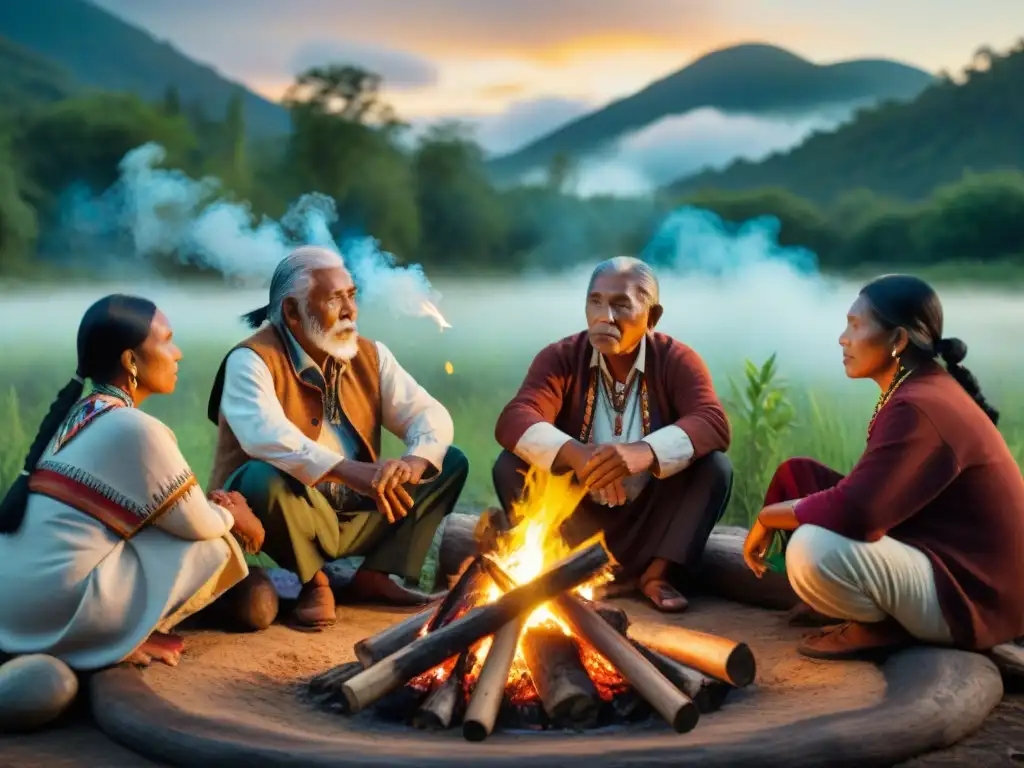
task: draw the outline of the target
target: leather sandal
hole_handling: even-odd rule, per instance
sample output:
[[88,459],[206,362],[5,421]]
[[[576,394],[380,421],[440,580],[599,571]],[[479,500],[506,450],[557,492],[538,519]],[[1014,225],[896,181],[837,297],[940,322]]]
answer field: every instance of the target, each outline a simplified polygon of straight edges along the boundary
[[665,579],[655,578],[642,584],[640,588],[642,593],[651,601],[658,610],[665,612],[684,612],[688,607],[688,601],[682,594]]

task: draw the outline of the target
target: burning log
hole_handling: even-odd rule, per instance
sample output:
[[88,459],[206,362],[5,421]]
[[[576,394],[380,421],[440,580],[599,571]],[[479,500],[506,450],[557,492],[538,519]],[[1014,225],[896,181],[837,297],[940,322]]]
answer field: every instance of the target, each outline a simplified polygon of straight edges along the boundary
[[721,708],[731,687],[728,683],[713,679],[662,654],[652,650],[634,640],[630,640],[635,648],[658,669],[661,673],[694,702],[701,714],[714,712]]
[[413,726],[420,729],[439,730],[447,730],[456,718],[457,712],[464,702],[464,682],[470,656],[469,650],[465,650],[460,655],[448,679],[431,693],[413,716],[412,722]]
[[614,665],[623,678],[666,720],[677,733],[684,733],[694,729],[699,718],[698,709],[691,699],[684,694],[658,671],[626,638],[618,633],[595,612],[583,605],[571,595],[561,595],[554,600],[557,608],[573,629]]
[[454,587],[450,590],[442,601],[370,637],[359,641],[355,646],[355,654],[365,669],[407,646],[420,636],[425,626],[429,633],[451,620],[466,597],[472,590],[477,579],[481,573],[479,557],[467,567]]
[[630,622],[627,614],[623,609],[598,601],[588,601],[582,598],[576,597],[581,603],[594,610],[597,614],[622,635],[626,635]]
[[363,669],[361,662],[349,662],[349,663],[333,668],[313,678],[309,683],[308,690],[313,704],[335,711],[346,712],[347,704],[340,692],[340,686],[345,682]]
[[596,725],[601,699],[582,662],[576,641],[556,627],[534,627],[527,632],[522,641],[524,658],[531,677],[545,711],[553,723],[558,727],[587,728]]
[[[596,543],[568,557],[533,580],[507,593],[495,602],[475,608],[460,618],[434,632],[425,635],[361,672],[343,684],[344,695],[354,713],[359,711],[417,675],[430,669],[455,655],[481,638],[493,633],[520,615],[555,596],[584,582],[608,564],[609,556],[602,544]],[[598,618],[599,622],[618,638],[623,639]]]
[[724,638],[680,627],[642,623],[632,623],[627,633],[631,639],[680,663],[741,689],[753,682],[756,672],[755,658],[747,645]]
[[493,641],[481,671],[464,719],[463,730],[464,737],[471,741],[482,741],[492,732],[503,700],[506,683],[515,657],[518,641],[523,625],[522,619],[517,619],[507,624],[494,635]]
[[[665,677],[624,637],[579,599],[570,594],[561,594],[554,600],[559,612],[577,634],[588,642],[611,663],[629,684],[680,734],[693,729],[700,716],[695,704]],[[515,586],[515,582],[492,557],[485,556],[482,562],[485,570],[500,588],[507,589]]]
[[382,659],[407,646],[417,638],[438,610],[436,605],[412,615],[397,624],[391,626],[372,636],[359,641],[354,648],[355,654],[364,668],[368,668]]

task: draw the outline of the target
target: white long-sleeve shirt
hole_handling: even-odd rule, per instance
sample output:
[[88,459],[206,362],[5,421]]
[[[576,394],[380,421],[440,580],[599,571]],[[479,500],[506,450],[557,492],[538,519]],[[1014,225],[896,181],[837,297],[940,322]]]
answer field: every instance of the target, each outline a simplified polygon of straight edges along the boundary
[[[600,371],[597,396],[595,400],[591,437],[591,444],[628,443],[643,441],[650,445],[656,458],[653,471],[626,478],[623,483],[629,501],[634,500],[653,476],[659,478],[669,477],[685,469],[693,459],[694,449],[691,439],[681,427],[671,424],[644,436],[639,381],[632,387],[624,405],[622,435],[614,435],[615,414],[610,404],[606,389],[611,377],[603,357],[595,349],[590,368],[598,367]],[[574,438],[548,422],[540,422],[528,428],[515,446],[514,453],[532,466],[549,471],[563,445]],[[643,338],[630,376],[638,377],[644,375],[646,356],[646,338]],[[594,499],[601,503],[606,503],[603,493],[594,493]],[[623,384],[616,382],[615,387],[620,394]]]
[[[221,412],[242,448],[251,457],[266,462],[310,486],[318,485],[323,477],[340,462],[357,455],[359,438],[344,418],[338,424],[322,418],[324,426],[317,441],[311,440],[287,418],[277,397],[270,370],[256,352],[246,348],[238,348],[227,357]],[[378,352],[383,427],[404,441],[407,447],[404,455],[422,457],[438,471],[454,438],[453,422],[448,411],[403,369],[391,351],[382,342],[376,342]],[[298,345],[289,332],[286,336],[296,371],[308,381],[323,389],[325,380],[321,370]]]

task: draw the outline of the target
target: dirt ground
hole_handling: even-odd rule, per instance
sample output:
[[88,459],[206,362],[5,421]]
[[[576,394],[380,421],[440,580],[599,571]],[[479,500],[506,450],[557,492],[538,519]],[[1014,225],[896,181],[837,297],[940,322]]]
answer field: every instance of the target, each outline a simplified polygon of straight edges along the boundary
[[[345,718],[311,711],[294,696],[297,681],[353,658],[353,642],[390,624],[403,615],[387,609],[342,608],[338,626],[322,634],[299,633],[278,625],[256,635],[229,635],[207,631],[189,633],[186,655],[179,668],[154,667],[144,673],[149,684],[164,698],[195,713],[216,713],[272,730],[299,728],[324,735],[345,727]],[[720,712],[706,716],[686,738],[687,744],[706,743],[750,729],[870,705],[884,694],[884,681],[878,668],[866,662],[826,663],[803,659],[792,650],[800,631],[785,626],[779,614],[713,600],[696,600],[680,623],[749,643],[759,663],[756,685],[732,695]],[[156,765],[114,744],[93,727],[83,706],[62,725],[32,736],[0,737],[0,766],[15,768],[78,768],[104,766],[131,768]],[[1010,693],[978,732],[952,748],[904,763],[907,768],[1024,765],[1024,693]],[[663,616],[635,601],[618,601],[635,620],[665,620]],[[452,739],[453,749],[464,745],[461,739]]]

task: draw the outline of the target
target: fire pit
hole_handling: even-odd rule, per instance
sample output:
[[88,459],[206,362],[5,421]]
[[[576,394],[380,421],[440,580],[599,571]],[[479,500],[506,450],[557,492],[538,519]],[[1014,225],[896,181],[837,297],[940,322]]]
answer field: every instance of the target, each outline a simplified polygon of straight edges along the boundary
[[531,477],[526,498],[530,509],[517,511],[521,524],[499,538],[496,552],[476,557],[443,602],[355,645],[358,660],[313,677],[302,695],[318,707],[352,716],[359,715],[440,731],[460,724],[466,740],[483,741],[495,728],[584,730],[620,723],[636,723],[659,717],[679,734],[693,730],[701,714],[719,709],[731,688],[748,686],[755,676],[755,660],[747,645],[685,628],[630,623],[624,611],[591,602],[594,588],[610,578],[610,557],[600,539],[569,552],[557,529],[579,501],[578,493],[564,478]]

